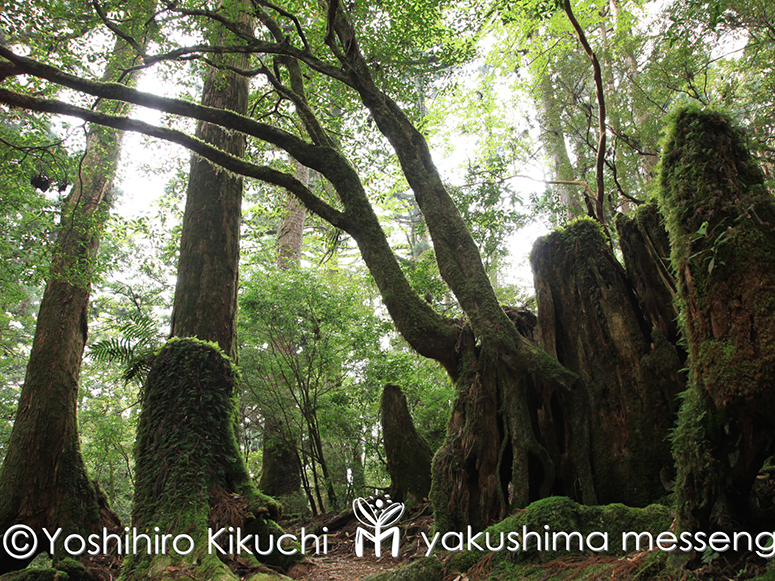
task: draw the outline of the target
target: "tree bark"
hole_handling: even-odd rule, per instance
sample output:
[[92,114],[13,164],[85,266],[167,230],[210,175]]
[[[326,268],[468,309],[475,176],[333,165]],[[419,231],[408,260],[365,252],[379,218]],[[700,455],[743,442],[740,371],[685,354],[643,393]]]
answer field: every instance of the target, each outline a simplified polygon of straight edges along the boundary
[[[102,126],[92,126],[88,132],[85,152],[78,175],[64,204],[47,283],[41,302],[34,339],[6,457],[0,475],[0,530],[6,531],[14,523],[25,523],[41,537],[43,528],[53,531],[60,527],[64,530],[62,540],[69,533],[82,533],[96,531],[102,523],[97,491],[87,475],[80,449],[77,422],[78,385],[82,356],[88,332],[88,305],[94,268],[94,260],[100,243],[100,229],[107,219],[111,201],[111,192],[119,158],[123,134]],[[137,54],[123,39],[116,42],[103,77],[104,82],[120,78],[124,69],[134,64]],[[22,560],[13,559],[0,548],[0,573],[23,567],[35,556]],[[126,113],[130,107],[125,103],[102,101],[95,107],[99,112]],[[146,33],[141,23],[133,32],[141,40]],[[125,84],[134,85],[136,74],[122,76]],[[151,8],[134,5],[143,14],[148,14]]]
[[750,522],[750,493],[757,474],[765,459],[772,454],[775,422],[775,317],[775,201],[764,185],[763,173],[745,146],[745,137],[718,113],[685,109],[679,110],[671,120],[663,155],[660,179],[660,203],[666,218],[672,249],[671,259],[677,276],[683,334],[688,344],[690,387],[681,410],[674,438],[674,454],[678,473],[676,486],[679,527],[687,530],[744,529]]
[[[172,317],[171,336],[182,337],[189,336],[214,341],[235,361],[237,356],[236,329],[240,229],[243,180],[241,176],[232,174],[192,154],[182,230],[177,279]],[[203,106],[234,111],[243,115],[247,113],[249,85],[248,78],[229,70],[210,67],[206,74],[201,102]],[[245,136],[205,122],[199,122],[195,133],[199,139],[239,158],[244,156],[246,145]],[[245,54],[228,58],[222,56],[218,63],[246,69],[249,63],[249,56]],[[247,23],[245,15],[238,15],[236,19]],[[221,34],[214,44],[222,43],[225,39]],[[249,24],[242,25],[250,32]]]
[[[286,214],[283,218],[278,233],[278,254],[276,264],[279,269],[286,270],[300,264],[303,242],[304,224],[306,216],[306,208],[294,195],[288,194],[286,198]],[[309,184],[309,169],[294,159],[297,179],[307,187]]]
[[[538,343],[561,363],[581,376],[584,381],[571,396],[555,392],[564,413],[569,414],[570,441],[574,448],[573,460],[577,467],[583,459],[578,436],[589,441],[589,458],[597,503],[621,502],[631,506],[644,506],[666,495],[659,472],[672,466],[668,436],[673,425],[678,404],[677,395],[684,389],[678,374],[681,362],[673,346],[663,337],[652,335],[652,327],[642,312],[623,269],[608,249],[603,232],[591,220],[583,220],[538,241],[531,255],[539,310]],[[587,491],[582,488],[582,500],[588,503]]]

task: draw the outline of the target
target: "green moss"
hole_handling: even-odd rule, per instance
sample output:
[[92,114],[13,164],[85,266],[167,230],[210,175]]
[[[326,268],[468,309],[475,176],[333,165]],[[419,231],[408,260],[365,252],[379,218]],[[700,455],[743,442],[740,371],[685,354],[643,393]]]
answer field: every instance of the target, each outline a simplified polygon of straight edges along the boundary
[[[631,531],[659,533],[669,529],[673,519],[670,509],[660,505],[653,505],[643,508],[632,508],[618,503],[599,506],[587,506],[581,505],[565,497],[550,497],[535,502],[522,511],[487,529],[491,533],[515,531],[522,532],[523,528],[542,534],[557,532],[579,532],[585,538],[593,532],[608,533],[609,551],[587,553],[605,555],[623,555],[621,543],[622,533]],[[505,551],[500,554],[516,562],[531,560],[547,561],[569,553],[564,551],[537,551],[534,540],[529,549],[512,552]],[[600,537],[590,539],[595,546],[600,545]],[[574,542],[573,547],[579,546]],[[579,552],[574,549],[571,553]]]
[[[594,581],[611,578],[614,563],[602,563],[594,564],[582,561],[576,568],[569,564],[563,571],[559,566],[556,571],[552,569],[550,580],[555,581]],[[490,581],[545,581],[549,573],[546,568],[533,565],[523,565],[507,562],[501,562],[494,565],[491,573],[486,577]]]
[[[188,555],[131,555],[126,562],[122,579],[136,579],[174,577],[175,570],[186,570],[188,575],[196,579],[234,579],[233,575],[217,555],[208,553],[208,528],[241,527],[244,534],[283,534],[271,519],[279,514],[280,506],[274,501],[257,491],[249,476],[235,439],[235,373],[229,360],[215,345],[192,338],[170,339],[156,355],[144,389],[135,455],[137,470],[132,524],[141,532],[178,535],[184,532],[193,538],[196,549]],[[276,551],[265,559],[274,564],[286,567],[292,559]]]
[[743,527],[748,517],[748,494],[772,435],[772,429],[746,430],[746,425],[771,426],[775,418],[770,402],[775,372],[775,287],[775,201],[765,187],[760,166],[747,150],[744,135],[719,113],[684,107],[671,116],[660,171],[660,203],[671,238],[673,268],[677,274],[681,323],[689,352],[690,388],[686,395],[673,438],[678,477],[676,483],[678,516],[682,529],[724,527],[733,522]]
[[[544,532],[549,532],[551,542],[553,532],[579,532],[585,538],[595,531],[608,533],[609,551],[595,551],[587,550],[581,560],[585,560],[589,568],[584,575],[609,571],[612,564],[610,557],[624,557],[621,540],[623,532],[650,532],[654,535],[669,530],[673,519],[671,511],[664,506],[653,505],[640,509],[618,504],[598,506],[583,506],[565,497],[550,497],[535,502],[522,510],[487,529],[477,542],[484,547],[489,532],[491,546],[497,547],[502,532],[507,540],[505,549],[494,553],[467,550],[450,554],[445,560],[448,571],[465,572],[481,566],[483,559],[489,560],[493,570],[491,579],[530,579],[540,571],[540,579],[546,578],[546,564],[557,559],[579,554],[578,543],[572,540],[571,551],[561,550],[537,550],[535,537],[531,538],[529,550],[509,551],[508,533],[516,532],[521,536],[524,527],[530,532],[538,532],[543,540]],[[590,542],[596,547],[600,546],[602,537],[590,537]],[[557,544],[564,548],[566,543],[561,537]],[[657,567],[663,569],[664,559]],[[551,579],[572,578],[560,576]],[[520,550],[523,545],[520,537]],[[596,561],[603,559],[605,564]]]

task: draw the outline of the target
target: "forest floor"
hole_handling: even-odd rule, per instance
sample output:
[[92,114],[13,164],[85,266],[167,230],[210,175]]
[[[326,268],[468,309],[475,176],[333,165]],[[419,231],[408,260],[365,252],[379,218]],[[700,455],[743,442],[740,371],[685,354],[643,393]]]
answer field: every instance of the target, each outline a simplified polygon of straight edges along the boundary
[[[416,543],[408,544],[402,543],[400,555],[395,558],[391,555],[388,543],[383,543],[383,554],[379,558],[375,556],[373,544],[367,544],[363,557],[359,558],[355,553],[355,543],[356,529],[361,526],[351,510],[346,513],[322,515],[310,521],[287,522],[281,523],[286,532],[299,536],[302,526],[309,532],[316,531],[319,535],[323,528],[327,527],[328,549],[327,554],[309,555],[307,561],[295,566],[288,574],[293,578],[309,581],[359,581],[367,576],[392,569],[408,562],[411,556],[422,553]],[[422,532],[429,536],[432,525],[432,519],[429,505],[421,505],[405,515],[400,526],[403,538],[420,538]]]

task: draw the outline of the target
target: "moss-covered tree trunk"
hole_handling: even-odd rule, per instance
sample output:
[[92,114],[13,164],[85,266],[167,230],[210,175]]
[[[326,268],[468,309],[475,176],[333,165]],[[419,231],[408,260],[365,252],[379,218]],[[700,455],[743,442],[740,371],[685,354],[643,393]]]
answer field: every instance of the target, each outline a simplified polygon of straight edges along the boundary
[[419,504],[428,496],[431,485],[431,465],[433,453],[427,442],[416,431],[407,403],[406,397],[398,386],[389,384],[384,387],[380,407],[384,443],[388,470],[391,480],[390,493],[394,500],[401,501],[411,505]]
[[683,109],[672,117],[664,150],[660,180],[660,203],[668,225],[672,249],[672,263],[677,276],[683,332],[689,349],[690,387],[681,410],[673,448],[678,472],[676,484],[679,524],[686,529],[738,528],[750,523],[750,491],[762,463],[772,452],[775,421],[775,210],[773,195],[764,187],[761,169],[746,149],[744,136],[719,113]]
[[[592,220],[581,220],[538,241],[531,255],[539,310],[538,343],[561,363],[581,376],[583,381],[572,394],[554,392],[571,431],[566,439],[574,449],[578,447],[576,430],[589,434],[589,458],[597,503],[622,502],[631,506],[643,506],[666,495],[659,473],[673,466],[668,438],[678,406],[677,394],[684,389],[677,374],[682,364],[673,345],[652,332],[652,326],[641,310],[623,269],[610,252],[601,229]],[[578,448],[572,455],[575,464],[584,451]]]
[[[87,133],[86,150],[71,190],[64,203],[47,283],[40,305],[35,335],[5,460],[0,475],[0,531],[4,531],[17,522],[32,527],[42,539],[41,529],[55,530],[60,527],[64,528],[63,538],[70,532],[82,533],[98,529],[101,523],[98,495],[86,472],[80,449],[76,415],[81,361],[87,337],[88,317],[87,311],[101,228],[107,218],[111,200],[110,196],[119,158],[123,134],[101,126],[92,126]],[[125,68],[132,65],[137,55],[123,40],[117,40],[102,79],[108,81],[117,80]],[[0,546],[0,573],[25,566],[34,555],[22,560],[13,559]],[[103,101],[96,106],[99,110],[116,114],[126,113],[128,104]],[[138,14],[150,14],[153,9],[153,3],[137,1],[130,4]],[[147,32],[144,28],[145,18],[139,18],[141,23],[132,32],[141,43]],[[136,75],[127,75],[121,81],[132,85]],[[37,548],[43,551],[43,542]]]

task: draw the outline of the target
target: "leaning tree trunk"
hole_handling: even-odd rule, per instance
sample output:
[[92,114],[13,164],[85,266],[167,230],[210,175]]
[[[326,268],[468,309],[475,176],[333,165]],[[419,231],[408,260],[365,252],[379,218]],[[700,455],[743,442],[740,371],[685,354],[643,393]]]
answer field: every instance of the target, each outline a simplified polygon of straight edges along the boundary
[[[655,338],[651,326],[641,310],[623,269],[610,252],[601,228],[592,220],[581,220],[538,241],[531,254],[539,310],[538,343],[561,363],[581,376],[583,381],[573,393],[552,393],[561,400],[559,407],[569,416],[570,444],[578,449],[577,429],[584,440],[589,433],[589,456],[597,503],[621,502],[633,506],[643,506],[666,495],[659,473],[672,466],[669,437],[678,405],[677,394],[684,389],[677,373],[681,363],[674,347],[663,338]],[[578,462],[585,451],[576,449],[573,461]],[[581,488],[582,501],[588,502],[587,491]]]
[[[82,533],[97,530],[101,523],[97,491],[87,475],[80,449],[77,422],[78,385],[82,356],[87,337],[88,307],[95,257],[100,243],[100,230],[108,216],[111,189],[117,168],[123,134],[101,126],[93,126],[88,131],[85,153],[71,191],[65,201],[47,283],[41,302],[33,344],[5,460],[0,475],[0,530],[4,531],[17,522],[27,524],[42,538],[41,530],[63,528],[62,540],[69,533]],[[138,55],[125,41],[117,40],[102,80],[114,82]],[[12,559],[0,548],[0,573],[24,567],[34,555],[22,560]],[[103,112],[122,114],[129,110],[128,104],[103,101],[96,106]],[[145,14],[152,12],[152,7],[135,4],[134,8]],[[139,26],[133,33],[140,42],[146,31]],[[123,83],[134,84],[136,75],[123,76]]]
[[433,452],[427,442],[417,433],[407,404],[406,397],[398,386],[387,384],[383,391],[380,410],[384,444],[388,470],[391,480],[390,493],[393,499],[413,506],[421,502],[428,496],[431,485],[431,465]]
[[690,387],[681,410],[674,440],[674,454],[678,472],[677,493],[679,525],[686,530],[734,529],[749,524],[751,487],[765,459],[772,453],[775,421],[775,244],[775,201],[764,185],[762,171],[747,151],[744,136],[719,113],[682,109],[673,116],[663,154],[660,182],[660,203],[668,225],[673,252],[671,257],[677,277],[682,326],[689,352]]

